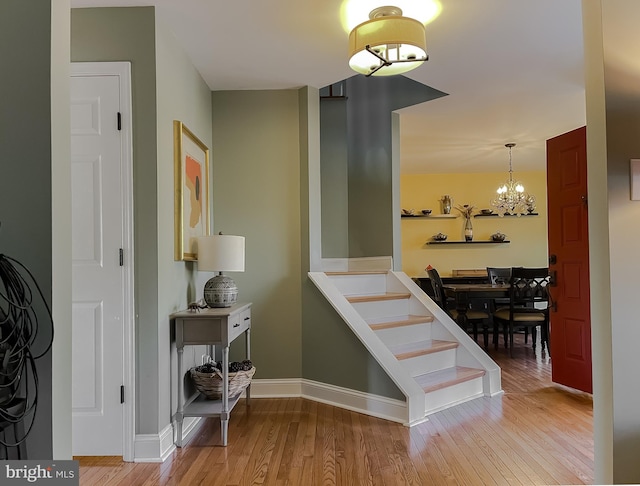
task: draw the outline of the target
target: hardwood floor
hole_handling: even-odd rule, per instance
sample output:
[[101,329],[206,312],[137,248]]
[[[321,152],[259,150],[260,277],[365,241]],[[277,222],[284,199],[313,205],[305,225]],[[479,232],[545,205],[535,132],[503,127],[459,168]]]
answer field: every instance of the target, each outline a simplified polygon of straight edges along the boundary
[[489,352],[501,367],[504,395],[492,398],[480,398],[429,416],[429,421],[411,428],[301,398],[273,399],[253,399],[248,409],[241,400],[233,412],[229,425],[229,445],[225,448],[218,446],[220,428],[218,419],[207,419],[190,442],[162,464],[123,463],[119,458],[80,458],[80,485],[189,485],[243,485],[248,484],[297,485],[498,485],[589,484],[593,482],[592,397],[552,383],[549,359],[542,353],[535,354],[529,345],[525,346],[519,334],[512,359],[504,348],[496,350],[491,346]]

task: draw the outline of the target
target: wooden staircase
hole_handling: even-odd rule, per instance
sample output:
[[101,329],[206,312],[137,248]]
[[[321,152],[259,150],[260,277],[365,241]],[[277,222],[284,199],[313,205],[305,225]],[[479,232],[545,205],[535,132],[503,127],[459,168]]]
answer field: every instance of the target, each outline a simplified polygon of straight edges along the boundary
[[491,396],[501,392],[499,368],[474,341],[411,280],[402,272],[382,271],[335,271],[310,273],[311,278],[407,398],[407,426],[421,422],[431,413],[480,396]]

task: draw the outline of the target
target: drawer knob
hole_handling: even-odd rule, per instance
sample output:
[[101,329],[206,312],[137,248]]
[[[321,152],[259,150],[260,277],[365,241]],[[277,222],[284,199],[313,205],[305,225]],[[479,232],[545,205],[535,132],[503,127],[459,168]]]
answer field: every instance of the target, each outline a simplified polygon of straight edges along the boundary
[[237,323],[233,325],[234,328],[237,327],[241,326],[239,325],[241,324]]

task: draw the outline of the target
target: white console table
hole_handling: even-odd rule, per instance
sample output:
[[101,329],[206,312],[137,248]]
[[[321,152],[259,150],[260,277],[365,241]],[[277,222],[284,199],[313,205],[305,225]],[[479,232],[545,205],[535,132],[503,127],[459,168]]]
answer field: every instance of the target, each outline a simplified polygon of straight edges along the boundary
[[[221,421],[221,441],[223,446],[227,445],[228,422],[231,411],[240,398],[240,393],[233,397],[228,397],[229,344],[244,332],[246,336],[246,360],[250,358],[251,303],[239,303],[227,308],[209,308],[198,311],[187,310],[174,313],[169,317],[175,326],[175,339],[178,357],[177,370],[178,374],[177,399],[178,406],[175,416],[177,424],[177,436],[176,445],[182,448],[182,429],[184,417],[203,417],[219,416]],[[216,355],[219,347],[221,351],[223,378],[222,398],[218,400],[211,400],[198,393],[185,402],[183,387],[184,374],[183,365],[183,350],[185,345],[203,345],[216,346]],[[246,389],[246,399],[248,405],[250,400],[250,384]],[[221,360],[217,355],[215,360]]]

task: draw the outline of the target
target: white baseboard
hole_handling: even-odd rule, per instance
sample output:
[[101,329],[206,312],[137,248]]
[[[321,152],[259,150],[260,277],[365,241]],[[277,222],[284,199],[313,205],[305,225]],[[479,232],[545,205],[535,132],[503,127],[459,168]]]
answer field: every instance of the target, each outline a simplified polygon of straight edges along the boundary
[[[135,439],[134,450],[134,462],[163,462],[172,454],[176,447],[175,444],[174,427],[177,432],[177,428],[173,424],[169,424],[158,434],[137,434]],[[183,422],[183,443],[185,443],[189,435],[196,427],[202,418],[196,417],[186,417]]]
[[408,411],[406,402],[389,398],[304,379],[284,379],[280,380],[254,379],[251,386],[251,398],[268,398],[301,397],[364,414],[400,423],[406,423]]

